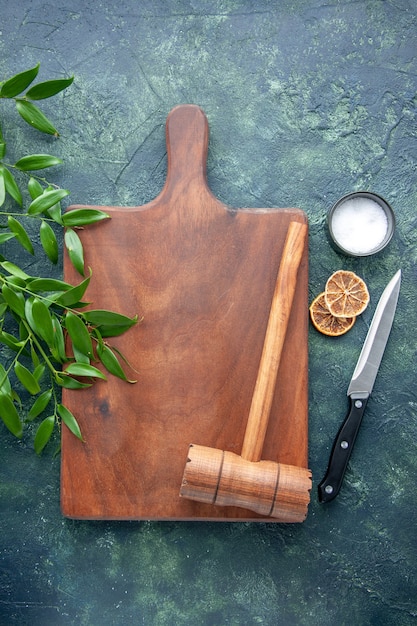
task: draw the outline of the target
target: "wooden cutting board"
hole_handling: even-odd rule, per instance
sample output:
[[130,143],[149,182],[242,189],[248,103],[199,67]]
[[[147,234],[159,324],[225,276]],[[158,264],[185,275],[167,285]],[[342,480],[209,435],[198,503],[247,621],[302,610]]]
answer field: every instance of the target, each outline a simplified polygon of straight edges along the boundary
[[[178,497],[190,442],[240,453],[277,274],[289,221],[308,222],[300,209],[231,209],[214,197],[206,183],[208,122],[200,107],[185,104],[172,109],[166,124],[168,170],[165,186],[157,199],[141,207],[93,207],[107,210],[112,218],[79,231],[85,249],[86,265],[94,270],[86,297],[94,308],[104,308],[143,318],[143,322],[109,343],[120,348],[137,372],[127,372],[138,381],[133,385],[112,377],[84,391],[63,390],[63,403],[76,415],[86,442],[82,443],[62,427],[61,505],[64,516],[83,519],[112,519],[254,521],[280,522],[240,508],[212,506]],[[305,245],[262,458],[306,468],[308,452],[307,338],[308,322],[308,249]],[[64,263],[64,279],[75,283],[80,281],[67,258]]]

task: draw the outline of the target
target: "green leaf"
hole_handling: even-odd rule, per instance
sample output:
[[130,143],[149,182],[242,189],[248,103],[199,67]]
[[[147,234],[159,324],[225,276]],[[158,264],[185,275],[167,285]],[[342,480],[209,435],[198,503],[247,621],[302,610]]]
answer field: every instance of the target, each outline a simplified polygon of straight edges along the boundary
[[38,355],[32,343],[30,349],[30,354],[32,361],[33,364],[35,368],[35,371],[38,366],[39,366],[40,362],[39,356]]
[[33,81],[36,77],[39,70],[40,64],[38,63],[35,67],[15,75],[4,82],[1,87],[0,92],[0,97],[5,98],[13,98],[23,92]]
[[35,379],[39,382],[42,378],[45,371],[46,367],[43,363],[39,363],[39,362],[35,365],[35,361],[33,361],[35,366],[35,368],[33,372],[33,375]]
[[52,263],[57,264],[59,256],[59,251],[57,239],[55,234],[51,226],[43,219],[40,226],[40,238],[41,244],[45,252]]
[[63,292],[67,291],[72,288],[72,285],[63,281],[58,279],[46,278],[36,278],[29,282],[28,287],[31,292],[54,292],[58,291]]
[[[124,354],[115,346],[112,346],[112,349],[115,354],[117,354],[120,359],[130,368],[134,370],[133,366],[131,364]],[[137,381],[132,381],[135,382]]]
[[20,319],[19,326],[19,337],[21,341],[25,341],[29,338],[30,332],[29,330],[28,332],[27,326],[22,319],[21,321]]
[[21,117],[30,125],[36,129],[47,134],[58,136],[60,135],[57,130],[44,114],[32,103],[18,98],[16,101],[16,108]]
[[21,353],[25,342],[20,341],[12,335],[0,329],[0,342],[7,346],[12,350],[16,352]]
[[55,376],[55,382],[62,387],[70,389],[82,389],[91,387],[93,385],[90,383],[83,383],[75,379],[70,376],[60,375]]
[[120,336],[126,332],[134,325],[130,323],[125,325],[111,326],[106,326],[104,325],[100,326],[100,331],[103,338],[107,338]]
[[28,184],[28,190],[32,200],[36,199],[39,196],[44,193],[44,189],[42,186],[39,182],[39,181],[32,177],[30,177]]
[[34,439],[34,446],[35,452],[39,455],[49,441],[51,437],[54,428],[55,422],[55,416],[49,416],[42,421],[38,427]]
[[22,423],[20,420],[18,412],[14,404],[9,395],[5,394],[4,392],[0,392],[0,416],[6,426],[12,434],[21,440],[23,433],[23,428]]
[[7,373],[3,365],[0,362],[0,393],[3,393],[7,395],[11,396],[12,391],[10,381]]
[[56,203],[58,204],[53,205],[47,212],[51,219],[61,226],[63,226],[62,217],[62,211],[60,203]]
[[61,404],[57,406],[58,413],[64,423],[75,436],[82,441],[83,441],[82,435],[77,421],[75,417],[68,408]]
[[9,240],[15,237],[16,236],[12,233],[0,233],[0,244],[4,243]]
[[6,192],[21,206],[23,202],[21,193],[19,188],[14,177],[10,171],[6,167],[4,170],[4,179]]
[[68,311],[65,318],[65,326],[75,349],[79,351],[90,358],[93,358],[93,350],[91,338],[88,330],[85,324],[82,320],[79,315]]
[[59,79],[51,80],[39,83],[35,85],[28,90],[25,95],[28,99],[33,100],[38,100],[48,98],[53,96],[62,91],[71,85],[75,77],[71,77],[66,79]]
[[14,402],[18,404],[20,409],[22,406],[22,402],[17,392],[13,389],[12,388],[11,398],[12,402]]
[[32,420],[39,416],[45,409],[49,403],[51,399],[52,395],[52,389],[48,389],[38,396],[31,408],[28,414],[28,420]]
[[[7,279],[7,284],[12,288],[25,289],[27,281],[19,277],[11,275]],[[30,276],[29,279],[30,281]]]
[[52,321],[54,333],[54,343],[51,349],[52,354],[56,361],[63,363],[67,360],[65,348],[65,340],[62,327],[60,322],[54,314],[52,317]]
[[51,315],[48,308],[43,301],[36,298],[32,301],[31,312],[31,323],[28,318],[28,321],[31,325],[34,332],[40,336],[47,344],[51,348],[54,344],[54,337],[55,335]]
[[89,283],[91,279],[91,271],[89,276],[80,283],[67,291],[60,296],[56,299],[56,303],[62,306],[67,307],[72,307],[79,303],[83,297],[88,287]]
[[110,348],[103,343],[99,343],[97,347],[97,353],[100,360],[107,370],[108,372],[125,381],[133,383],[134,381],[128,380],[120,363],[117,357]]
[[14,311],[20,318],[24,317],[25,313],[25,299],[23,295],[20,291],[16,291],[11,288],[6,284],[3,284],[1,291],[4,299],[12,311]]
[[81,363],[71,363],[65,370],[67,374],[71,374],[73,376],[77,376],[98,378],[106,380],[106,376],[97,368],[93,366],[87,364]]
[[18,160],[14,165],[14,167],[22,171],[27,171],[38,170],[47,168],[64,163],[60,158],[46,154],[36,154],[32,155],[26,156]]
[[131,318],[119,313],[107,310],[101,309],[95,310],[90,310],[83,313],[83,316],[92,324],[99,327],[103,325],[108,326],[114,326],[125,325],[129,323],[132,325],[137,322],[137,316]]
[[32,313],[32,308],[35,297],[31,296],[25,300],[25,304],[24,315],[29,324],[32,329],[34,325],[34,323]]
[[71,229],[67,229],[65,233],[64,238],[65,245],[71,262],[76,270],[84,277],[84,256],[82,243],[79,237],[75,231]]
[[38,382],[31,372],[24,366],[18,361],[16,361],[14,366],[14,370],[17,377],[22,384],[25,388],[30,394],[35,395],[40,392],[40,387]]
[[12,216],[8,216],[8,226],[10,230],[15,236],[17,240],[30,254],[34,255],[34,249],[31,241],[27,232],[21,223],[16,219]]
[[10,274],[24,281],[29,280],[32,278],[27,274],[19,267],[13,263],[8,261],[2,261],[1,263],[0,261],[0,266],[4,269]]
[[4,204],[6,196],[6,191],[5,178],[4,171],[5,173],[5,168],[1,163],[0,165],[0,207]]
[[90,364],[90,357],[86,355],[80,351],[74,346],[73,347],[73,355],[75,359],[76,362],[79,363]]
[[92,224],[102,220],[110,218],[110,215],[100,210],[96,209],[72,209],[65,213],[62,217],[63,225],[69,227],[78,226],[82,226]]
[[120,335],[136,324],[139,320],[137,315],[132,318],[126,316],[115,312],[104,310],[91,310],[83,313],[83,317],[94,326],[98,327],[103,338],[104,337],[112,337]]
[[56,203],[61,201],[64,197],[68,196],[70,192],[68,190],[60,189],[56,189],[51,191],[45,191],[39,196],[34,199],[30,204],[27,211],[29,215],[33,215],[42,213],[53,207]]

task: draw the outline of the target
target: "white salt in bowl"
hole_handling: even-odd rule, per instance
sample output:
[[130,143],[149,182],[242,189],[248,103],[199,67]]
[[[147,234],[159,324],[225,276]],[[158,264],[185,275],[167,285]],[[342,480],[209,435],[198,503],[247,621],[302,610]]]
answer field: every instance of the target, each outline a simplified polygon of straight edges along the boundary
[[382,197],[376,194],[364,191],[359,191],[348,194],[339,199],[330,210],[327,217],[327,221],[330,237],[336,248],[344,254],[357,257],[368,256],[381,251],[387,246],[393,235],[395,228],[395,216],[391,207]]

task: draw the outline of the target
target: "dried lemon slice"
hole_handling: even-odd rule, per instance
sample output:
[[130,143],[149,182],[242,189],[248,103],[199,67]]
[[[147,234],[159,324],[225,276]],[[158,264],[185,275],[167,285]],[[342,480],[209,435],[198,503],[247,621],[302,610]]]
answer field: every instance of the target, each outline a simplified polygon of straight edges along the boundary
[[336,317],[354,317],[362,313],[366,308],[370,300],[369,293],[365,282],[352,271],[340,270],[333,273],[327,281],[324,294],[326,305],[332,315]]
[[356,317],[350,317],[346,318],[342,317],[336,317],[330,313],[325,300],[325,293],[323,292],[314,299],[309,308],[311,321],[316,329],[323,334],[331,336],[338,336],[343,334],[350,330],[356,321]]

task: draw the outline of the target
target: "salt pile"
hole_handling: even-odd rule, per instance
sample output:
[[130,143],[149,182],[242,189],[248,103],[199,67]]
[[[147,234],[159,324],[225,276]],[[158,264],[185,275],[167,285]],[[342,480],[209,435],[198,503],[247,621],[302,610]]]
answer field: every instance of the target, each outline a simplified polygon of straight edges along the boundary
[[332,227],[333,235],[339,245],[346,250],[358,254],[365,254],[373,251],[382,243],[387,233],[388,227],[388,220],[384,210],[377,202],[366,197],[356,197],[343,202],[334,210],[332,218]]

